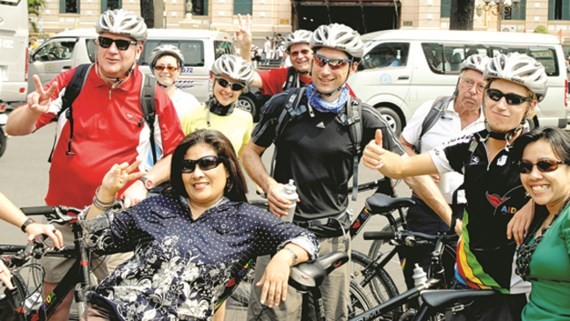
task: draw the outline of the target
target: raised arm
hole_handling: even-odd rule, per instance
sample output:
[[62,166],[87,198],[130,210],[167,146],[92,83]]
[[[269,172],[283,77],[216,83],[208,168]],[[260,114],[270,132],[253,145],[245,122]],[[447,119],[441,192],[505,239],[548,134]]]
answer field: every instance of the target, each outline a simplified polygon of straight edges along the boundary
[[[251,28],[251,17],[248,13],[245,18],[238,14],[238,20],[239,24],[237,28],[236,35],[236,45],[240,50],[240,55],[243,59],[247,61],[251,61],[251,56],[250,52],[252,43]],[[249,86],[255,88],[262,88],[263,84],[262,80],[258,72],[254,72],[253,79]]]

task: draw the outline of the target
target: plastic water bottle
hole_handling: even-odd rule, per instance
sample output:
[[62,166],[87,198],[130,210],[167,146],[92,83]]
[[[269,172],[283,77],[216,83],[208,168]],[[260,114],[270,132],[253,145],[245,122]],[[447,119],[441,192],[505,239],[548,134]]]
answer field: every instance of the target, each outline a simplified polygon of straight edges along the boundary
[[281,216],[284,221],[292,222],[293,220],[294,215],[296,206],[296,201],[298,197],[298,195],[296,191],[296,187],[293,179],[290,179],[288,183],[283,186],[282,195],[284,197],[290,200],[292,206],[288,209],[288,212],[286,216]]
[[416,263],[413,271],[413,275],[412,277],[414,281],[414,286],[417,287],[427,284],[428,280],[427,275],[423,268],[418,265],[418,263]]

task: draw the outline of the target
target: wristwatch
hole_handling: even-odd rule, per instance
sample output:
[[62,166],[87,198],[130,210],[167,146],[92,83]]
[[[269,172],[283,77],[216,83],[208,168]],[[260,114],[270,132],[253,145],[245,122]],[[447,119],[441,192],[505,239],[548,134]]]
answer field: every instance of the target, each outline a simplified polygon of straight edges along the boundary
[[144,177],[139,178],[139,179],[143,184],[147,191],[149,191],[154,187],[154,183],[149,178],[142,176]]

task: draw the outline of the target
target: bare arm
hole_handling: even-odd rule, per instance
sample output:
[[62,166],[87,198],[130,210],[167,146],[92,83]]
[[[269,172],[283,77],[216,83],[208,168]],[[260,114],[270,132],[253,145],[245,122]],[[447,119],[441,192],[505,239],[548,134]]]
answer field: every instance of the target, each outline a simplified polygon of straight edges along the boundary
[[270,211],[277,216],[281,217],[282,216],[287,215],[287,209],[291,206],[290,201],[280,196],[280,192],[283,188],[281,184],[276,181],[269,175],[262,161],[261,156],[266,149],[266,148],[255,144],[251,139],[246,146],[243,155],[243,164],[248,174],[256,184],[260,186],[267,196]]
[[[171,154],[164,157],[157,161],[157,162],[147,173],[142,173],[139,177],[143,176],[149,179],[153,182],[155,186],[160,184],[168,180],[170,175],[170,165],[172,156]],[[144,199],[147,195],[147,191],[142,181],[136,181],[130,186],[125,191],[123,196],[124,202],[124,207],[129,207],[137,204]]]
[[240,50],[240,54],[243,59],[251,63],[251,53],[250,53],[252,41],[251,26],[251,17],[248,13],[244,18],[238,13],[238,27],[236,33],[235,32],[236,38],[236,42],[237,46]]

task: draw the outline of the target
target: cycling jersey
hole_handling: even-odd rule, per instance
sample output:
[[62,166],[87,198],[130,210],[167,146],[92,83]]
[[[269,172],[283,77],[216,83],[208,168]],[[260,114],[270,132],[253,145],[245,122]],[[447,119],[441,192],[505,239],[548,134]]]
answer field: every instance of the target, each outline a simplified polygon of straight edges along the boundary
[[[293,66],[288,68],[279,68],[268,70],[263,70],[257,71],[262,80],[263,85],[262,90],[264,94],[272,96],[279,93],[283,92],[284,88],[283,89],[284,85],[287,81],[287,77],[290,68],[294,70]],[[311,83],[311,78],[309,74],[298,74],[299,80],[301,86],[305,86]]]
[[509,293],[513,259],[516,243],[512,240],[508,240],[506,235],[507,225],[514,214],[526,204],[529,199],[521,183],[518,169],[508,149],[503,149],[489,162],[484,139],[489,135],[487,129],[479,132],[461,137],[453,140],[446,146],[436,148],[429,152],[434,163],[440,173],[455,171],[463,173],[465,178],[464,187],[467,201],[467,205],[464,213],[462,235],[457,247],[456,265],[457,263],[456,277],[459,282],[471,288],[484,289],[495,289],[505,293]]
[[[96,69],[92,67],[81,91],[73,103],[74,132],[71,147],[72,154],[67,153],[70,134],[70,127],[64,112],[57,120],[57,115],[62,105],[51,104],[49,111],[41,116],[36,123],[36,127],[40,128],[51,122],[57,121],[58,138],[55,144],[49,176],[48,192],[45,200],[48,205],[61,205],[81,208],[90,204],[96,189],[100,184],[105,173],[116,163],[127,162],[131,163],[138,159],[145,161],[150,154],[150,131],[143,119],[143,113],[140,104],[140,93],[142,82],[142,74],[136,66],[129,79],[122,85],[112,90],[96,73]],[[180,140],[184,137],[174,107],[162,87],[157,86],[154,100],[156,113],[155,132],[157,146],[165,154],[171,154]],[[60,95],[60,88],[66,88],[75,70],[74,68],[57,76],[45,86],[46,90],[56,80],[58,88],[51,98],[55,101]],[[140,169],[144,170],[148,164],[142,163]]]

